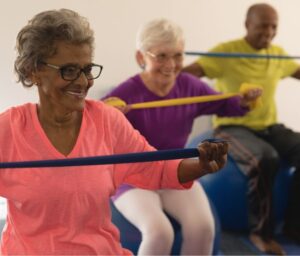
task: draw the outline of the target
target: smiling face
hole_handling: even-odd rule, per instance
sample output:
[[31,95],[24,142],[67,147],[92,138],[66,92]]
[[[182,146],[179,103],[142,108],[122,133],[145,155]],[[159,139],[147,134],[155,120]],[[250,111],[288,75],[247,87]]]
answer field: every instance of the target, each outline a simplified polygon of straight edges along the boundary
[[143,63],[145,67],[143,73],[149,83],[160,88],[173,86],[175,82],[177,76],[180,72],[183,66],[183,60],[184,44],[180,42],[173,45],[167,44],[162,44],[152,47],[146,52],[142,52],[138,51],[137,56],[139,63]]
[[[40,101],[40,108],[45,112],[52,111],[50,112],[65,114],[76,111],[82,111],[85,104],[85,98],[89,89],[93,84],[93,80],[88,80],[83,72],[75,81],[67,81],[62,78],[60,70],[54,68],[46,65],[41,65],[38,71],[34,72],[32,80],[37,84]],[[64,42],[57,42],[57,51],[54,56],[53,56],[42,61],[60,67],[64,67],[68,65],[78,66],[80,68],[84,68],[92,63],[92,51],[89,45],[86,44],[80,45],[69,44]]]
[[277,13],[271,6],[265,5],[259,5],[254,8],[249,14],[247,18],[246,23],[247,34],[245,38],[250,45],[254,48],[258,50],[268,48],[276,34],[277,30],[278,22],[278,17]]

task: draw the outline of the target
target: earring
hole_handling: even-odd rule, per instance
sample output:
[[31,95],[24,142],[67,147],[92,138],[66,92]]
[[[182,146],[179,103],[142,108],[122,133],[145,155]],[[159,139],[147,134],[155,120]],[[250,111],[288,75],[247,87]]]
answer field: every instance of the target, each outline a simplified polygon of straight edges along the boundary
[[144,70],[146,65],[143,63],[141,65],[140,63],[140,68]]
[[35,85],[38,86],[40,85],[39,82],[36,81],[32,83]]

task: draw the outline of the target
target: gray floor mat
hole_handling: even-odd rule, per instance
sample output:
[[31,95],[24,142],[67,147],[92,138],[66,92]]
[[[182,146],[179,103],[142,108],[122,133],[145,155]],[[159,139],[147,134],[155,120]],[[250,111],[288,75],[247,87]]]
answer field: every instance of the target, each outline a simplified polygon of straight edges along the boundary
[[222,232],[221,243],[220,248],[222,255],[260,255],[252,249],[251,246],[247,245],[247,243],[245,243],[245,235],[237,233],[229,232],[225,231],[227,232]]

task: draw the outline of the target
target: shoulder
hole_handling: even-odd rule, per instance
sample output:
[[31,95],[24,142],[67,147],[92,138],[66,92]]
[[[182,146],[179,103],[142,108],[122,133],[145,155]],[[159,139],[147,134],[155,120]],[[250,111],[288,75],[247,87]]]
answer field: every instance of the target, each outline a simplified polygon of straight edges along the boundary
[[272,54],[285,55],[286,55],[286,52],[283,47],[276,44],[272,44],[268,49],[268,51],[272,53]]
[[178,75],[177,80],[177,84],[186,94],[186,96],[192,96],[204,94],[204,93],[212,90],[210,86],[205,82],[201,79],[190,74],[185,72],[182,72]]
[[184,83],[190,85],[206,85],[206,83],[202,81],[202,80],[195,76],[185,72],[182,72],[177,76],[176,81],[181,84]]
[[214,46],[210,51],[222,52],[226,51],[227,52],[234,49],[239,48],[244,44],[244,39],[240,38],[238,39],[231,40],[223,42],[222,42]]
[[118,136],[118,134],[128,130],[129,127],[131,127],[128,120],[122,112],[114,107],[108,105],[101,101],[90,100],[86,100],[86,105],[84,111],[84,116],[85,122],[89,124],[89,126],[94,126],[97,130],[105,133],[106,139]]
[[195,76],[185,72],[181,72],[177,77],[177,82],[179,82],[179,83],[191,86],[202,86],[204,87],[209,86],[204,80]]
[[25,127],[32,119],[31,117],[33,109],[35,108],[35,104],[28,103],[23,105],[12,107],[0,114],[0,127],[1,127],[0,131],[0,135],[7,136],[13,130],[19,130],[21,131],[25,129]]
[[142,84],[143,86],[143,83],[139,75],[135,75],[122,82],[113,88],[104,98],[115,96],[119,97],[122,96],[126,96],[141,87]]
[[154,93],[150,92],[144,83],[140,76],[140,74],[137,74],[120,84],[104,97],[102,98],[105,99],[111,97],[117,97],[121,99],[127,103],[128,104],[139,102],[152,100],[153,94]]
[[123,115],[124,117],[124,114],[119,110],[114,107],[110,106],[106,104],[102,101],[101,100],[97,100],[87,99],[84,111],[94,120],[103,121],[110,121],[114,122],[115,120],[121,118],[121,120]]
[[106,104],[102,101],[100,100],[86,99],[85,104],[85,108],[84,110],[89,113],[92,114],[106,113],[109,112],[116,110],[115,108],[110,106]]
[[35,104],[29,103],[26,104],[17,106],[15,106],[10,108],[0,114],[0,122],[2,126],[5,122],[17,121],[15,122],[19,123],[23,121],[22,120],[24,121],[32,112],[34,107],[35,107]]
[[0,134],[2,133],[6,133],[8,126],[9,128],[11,124],[10,122],[10,118],[12,110],[13,109],[9,109],[4,112],[0,114],[0,125],[1,129]]

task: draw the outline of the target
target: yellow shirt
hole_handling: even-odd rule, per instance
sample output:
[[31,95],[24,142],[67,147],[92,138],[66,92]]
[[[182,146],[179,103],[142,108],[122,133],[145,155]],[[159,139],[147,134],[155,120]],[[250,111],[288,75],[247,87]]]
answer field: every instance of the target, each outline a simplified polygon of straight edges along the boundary
[[[247,83],[259,85],[263,87],[263,92],[262,99],[263,105],[251,111],[243,117],[224,118],[218,117],[214,117],[213,122],[214,127],[221,125],[243,125],[257,130],[262,129],[277,122],[277,114],[275,100],[275,92],[279,80],[292,75],[300,65],[292,59],[258,58],[231,58],[209,57],[202,57],[197,60],[207,76],[212,79],[216,79],[215,85],[218,90],[225,93],[232,92],[238,92],[242,83]],[[239,39],[230,42],[222,43],[209,51],[212,52],[238,53],[272,55],[287,55],[285,51],[279,46],[273,45],[266,49],[258,50],[254,49],[247,43],[245,39]]]

